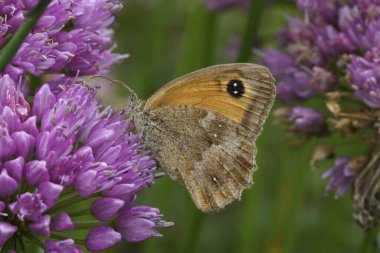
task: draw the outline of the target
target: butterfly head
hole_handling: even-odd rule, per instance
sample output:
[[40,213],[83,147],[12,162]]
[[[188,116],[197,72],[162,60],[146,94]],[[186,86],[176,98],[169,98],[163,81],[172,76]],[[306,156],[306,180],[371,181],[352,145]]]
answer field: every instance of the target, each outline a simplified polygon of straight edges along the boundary
[[132,116],[139,112],[143,109],[144,103],[144,101],[140,100],[135,93],[132,93],[128,98],[127,106],[126,111]]

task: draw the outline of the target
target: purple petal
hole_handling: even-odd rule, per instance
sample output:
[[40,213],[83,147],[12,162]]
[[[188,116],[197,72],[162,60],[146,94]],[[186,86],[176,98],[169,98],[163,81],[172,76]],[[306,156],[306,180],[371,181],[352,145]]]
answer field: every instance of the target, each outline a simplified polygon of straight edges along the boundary
[[37,126],[37,122],[36,124],[37,117],[35,116],[31,117],[30,117],[25,121],[23,122],[21,126],[21,130],[35,137],[36,137],[39,131],[38,132]]
[[46,237],[50,237],[50,223],[51,219],[50,215],[44,215],[38,220],[37,221],[33,221],[28,227],[31,231],[39,235],[45,236]]
[[42,159],[42,158],[46,159],[49,151],[48,146],[49,148],[50,135],[48,131],[45,131],[38,134],[36,140],[36,149],[37,157]]
[[295,106],[291,111],[290,116],[289,114],[289,119],[294,125],[297,130],[301,132],[306,132],[311,133],[320,131],[324,123],[324,118],[322,113],[317,110],[313,108],[302,106]]
[[110,198],[101,198],[92,202],[91,207],[91,212],[95,218],[96,218],[101,221],[106,221],[112,219],[117,213],[124,205],[124,201],[120,199]]
[[21,124],[20,118],[7,106],[5,106],[2,113],[2,119],[6,122],[9,133],[12,133],[20,128]]
[[7,241],[8,240],[10,239],[17,230],[17,227],[14,226],[6,222],[1,222],[0,220],[0,248],[2,248]]
[[35,186],[45,181],[49,181],[49,176],[48,171],[46,167],[46,163],[47,162],[43,161],[34,160],[29,162],[25,165],[25,179],[28,184],[32,186]]
[[[14,141],[6,132],[5,134],[0,132],[0,148],[1,146],[0,153],[0,160],[2,160],[11,156],[14,155],[14,154],[16,150],[16,146]],[[0,131],[6,129],[1,129],[1,124],[0,127]]]
[[118,229],[122,234],[123,238],[131,242],[137,242],[145,240],[151,237],[162,237],[161,234],[154,230],[154,228],[159,227],[165,227],[174,225],[174,222],[168,222],[161,220],[162,216],[157,208],[153,208],[146,206],[135,206],[124,210],[122,214],[117,218],[116,223]]
[[104,250],[110,248],[120,241],[121,239],[121,234],[115,231],[110,227],[106,226],[98,226],[90,231],[87,236],[86,241],[86,247],[90,250],[96,252]]
[[155,223],[152,221],[146,219],[140,218],[135,219],[131,220],[123,225],[126,225],[118,230],[121,232],[124,239],[130,242],[140,242],[152,237],[155,238],[159,238],[163,236],[158,232],[153,229],[155,227]]
[[3,166],[7,171],[10,176],[19,182],[21,180],[24,166],[25,162],[23,157],[19,157],[13,160],[9,160],[5,162]]
[[9,101],[10,95],[10,91],[15,85],[15,84],[11,77],[7,74],[6,74],[0,78],[0,104],[5,105],[7,105]]
[[35,137],[34,137],[30,135],[25,132],[14,132],[11,136],[11,137],[14,141],[16,146],[16,154],[25,158],[27,158],[29,154],[33,149],[35,145]]
[[1,213],[5,210],[5,206],[6,206],[4,202],[0,201],[0,213]]
[[46,84],[41,87],[37,93],[34,98],[33,105],[32,113],[37,116],[38,119],[41,120],[43,115],[47,110],[52,108],[56,100],[55,96],[51,93],[49,86]]
[[78,193],[83,197],[87,197],[89,196],[97,190],[95,186],[93,184],[93,180],[96,178],[97,174],[95,171],[91,170],[89,170],[79,175],[76,179],[75,184],[75,188]]
[[113,130],[101,129],[99,129],[91,134],[90,141],[86,144],[89,146],[93,148],[94,149],[106,142],[110,141],[113,137],[114,139],[114,134],[115,134]]
[[68,240],[61,241],[57,241],[47,240],[45,243],[45,253],[83,253],[83,251],[78,247],[74,246],[74,241],[71,239],[66,239]]
[[134,184],[118,184],[110,189],[109,189],[102,191],[102,194],[104,194],[104,196],[111,197],[116,197],[123,198],[127,196],[135,193],[138,189],[136,185]]
[[38,191],[41,195],[43,201],[47,206],[47,208],[49,208],[53,207],[56,203],[63,189],[63,186],[61,185],[55,184],[51,182],[47,181],[43,182],[38,185]]
[[71,219],[69,215],[66,213],[60,213],[54,217],[52,223],[52,229],[59,232],[72,229],[74,228],[74,224]]
[[356,175],[356,173],[350,169],[348,165],[350,161],[349,157],[344,156],[340,156],[335,160],[335,164],[334,167],[325,172],[322,176],[323,179],[331,178],[327,186],[326,187],[326,193],[327,193],[335,188],[336,190],[336,198],[340,197],[351,187]]
[[14,178],[10,177],[5,169],[3,169],[0,175],[0,196],[3,197],[9,197],[15,193],[17,192],[18,187],[18,183]]
[[39,193],[35,193],[33,194],[29,192],[19,195],[17,201],[16,201],[8,205],[8,207],[11,211],[19,216],[24,219],[25,218],[33,221],[37,221],[41,219],[41,216],[44,211],[46,211],[47,207],[43,202],[40,194]]

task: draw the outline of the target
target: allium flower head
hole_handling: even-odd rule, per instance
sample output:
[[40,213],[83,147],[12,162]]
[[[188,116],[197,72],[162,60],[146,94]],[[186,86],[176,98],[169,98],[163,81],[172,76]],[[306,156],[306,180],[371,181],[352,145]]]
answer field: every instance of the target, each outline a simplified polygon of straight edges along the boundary
[[[354,216],[360,224],[367,228],[372,227],[379,224],[378,219],[370,223],[359,217],[380,217],[380,209],[372,207],[379,206],[380,200],[378,196],[378,182],[367,180],[377,180],[373,175],[378,175],[379,166],[378,157],[380,150],[378,143],[380,137],[379,133],[380,83],[380,0],[350,0],[346,1],[336,0],[295,0],[295,4],[304,14],[304,19],[289,17],[286,25],[279,33],[278,38],[280,47],[276,49],[269,49],[261,53],[263,61],[271,70],[278,82],[277,86],[279,97],[286,104],[293,106],[286,122],[294,124],[292,130],[304,133],[313,133],[327,122],[331,123],[323,132],[325,138],[336,133],[347,135],[354,135],[363,142],[357,145],[367,146],[371,153],[361,154],[355,154],[355,157],[362,157],[366,159],[350,159],[345,156],[341,156],[336,159],[334,167],[326,172],[322,177],[331,179],[326,191],[336,190],[336,196],[339,197],[350,188],[354,186]],[[356,170],[352,168],[354,161],[357,168],[369,167],[365,170]],[[330,154],[335,154],[333,149]],[[329,159],[331,155],[324,158]]]
[[[155,174],[156,164],[142,144],[138,135],[133,132],[133,123],[127,119],[127,113],[117,113],[101,106],[95,98],[98,88],[89,88],[79,80],[82,75],[107,74],[115,63],[127,56],[112,53],[115,46],[112,37],[113,32],[110,27],[122,5],[118,0],[52,0],[32,30],[27,36],[12,59],[0,75],[0,252],[15,252],[24,247],[26,238],[47,252],[61,253],[65,252],[80,253],[86,248],[92,252],[102,251],[123,240],[134,242],[161,236],[154,228],[169,226],[173,223],[163,221],[158,209],[134,205],[137,192],[152,184]],[[39,0],[0,0],[0,47],[4,46],[26,20],[26,15],[37,6]],[[44,83],[35,83],[30,88],[28,82],[31,75],[43,77]],[[71,232],[77,230],[87,231],[85,238],[72,238]]]
[[[95,99],[96,89],[89,88],[80,83],[62,86],[61,91],[54,96],[48,84],[41,86],[34,97],[32,106],[25,100],[21,91],[7,74],[0,78],[1,95],[0,104],[0,248],[12,248],[15,243],[31,237],[44,247],[46,252],[83,252],[78,245],[85,246],[91,251],[100,251],[111,247],[122,240],[137,241],[161,235],[153,228],[173,225],[162,220],[162,216],[157,209],[143,206],[133,206],[137,192],[151,184],[155,176],[156,163],[151,158],[149,152],[144,150],[138,135],[132,132],[133,124],[125,119],[125,114],[116,113],[109,109],[101,107]],[[60,233],[76,229],[88,229],[87,237],[80,240]],[[87,203],[85,209],[79,203]],[[61,240],[55,240],[57,234]]]

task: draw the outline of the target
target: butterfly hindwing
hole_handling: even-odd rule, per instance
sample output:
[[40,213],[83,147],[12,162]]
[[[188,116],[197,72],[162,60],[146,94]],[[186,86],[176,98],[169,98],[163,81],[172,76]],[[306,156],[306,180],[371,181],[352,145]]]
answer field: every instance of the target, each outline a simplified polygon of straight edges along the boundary
[[143,136],[147,145],[151,147],[161,164],[172,178],[184,184],[198,208],[203,211],[210,211],[217,210],[236,199],[240,198],[242,191],[252,184],[252,173],[255,168],[254,158],[255,152],[255,147],[252,136],[241,126],[211,111],[187,106],[173,106],[169,112],[164,108],[158,108],[146,114],[144,118],[136,118],[137,125],[146,125],[144,133],[149,133],[148,136]]

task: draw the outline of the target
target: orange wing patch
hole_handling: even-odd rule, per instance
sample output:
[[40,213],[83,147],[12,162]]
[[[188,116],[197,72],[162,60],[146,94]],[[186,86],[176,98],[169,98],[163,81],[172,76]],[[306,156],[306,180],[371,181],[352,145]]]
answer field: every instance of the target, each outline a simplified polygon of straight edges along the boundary
[[223,65],[219,65],[199,70],[177,79],[164,86],[148,99],[144,107],[144,111],[150,111],[162,107],[174,105],[188,105],[210,110],[222,115],[256,133],[260,132],[263,123],[266,118],[273,103],[275,95],[275,91],[274,80],[267,68],[254,64],[227,64]]

